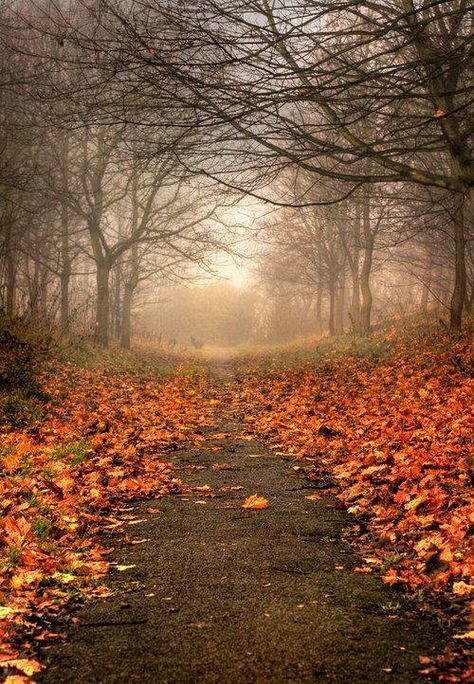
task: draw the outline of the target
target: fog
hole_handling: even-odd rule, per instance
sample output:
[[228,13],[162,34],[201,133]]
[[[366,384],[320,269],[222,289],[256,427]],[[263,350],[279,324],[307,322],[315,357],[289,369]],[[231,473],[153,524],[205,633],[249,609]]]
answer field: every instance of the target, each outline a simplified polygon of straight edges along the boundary
[[274,343],[305,335],[369,334],[375,324],[416,314],[435,316],[456,331],[464,315],[473,313],[474,271],[472,215],[473,185],[470,130],[472,77],[468,49],[472,20],[461,1],[424,9],[423,30],[432,54],[427,55],[417,37],[418,9],[405,16],[402,3],[372,4],[358,14],[343,3],[299,3],[271,8],[265,3],[202,3],[184,8],[174,3],[18,2],[3,4],[0,40],[1,97],[1,165],[0,301],[5,315],[43,321],[103,345],[132,346],[136,338],[175,348]]

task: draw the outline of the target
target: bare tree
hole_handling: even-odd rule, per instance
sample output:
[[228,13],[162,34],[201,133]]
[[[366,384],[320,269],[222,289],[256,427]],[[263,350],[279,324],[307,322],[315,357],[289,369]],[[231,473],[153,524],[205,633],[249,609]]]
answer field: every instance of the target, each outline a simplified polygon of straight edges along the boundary
[[[320,177],[341,181],[340,198],[348,196],[363,184],[411,184],[444,189],[466,198],[472,209],[474,202],[471,130],[472,108],[472,13],[466,0],[434,1],[395,0],[357,3],[296,0],[290,4],[260,0],[216,2],[209,0],[183,7],[173,3],[157,4],[140,0],[124,5],[101,0],[91,11],[103,30],[107,22],[109,42],[98,47],[103,65],[103,75],[114,82],[108,116],[142,122],[135,101],[130,109],[117,94],[125,89],[139,94],[148,117],[153,96],[164,91],[160,113],[166,118],[180,106],[180,128],[203,132],[194,168],[229,185],[263,196],[259,186],[267,184],[269,175],[294,165]],[[451,326],[459,329],[464,301],[465,233],[462,221],[457,222],[455,237],[455,283],[451,307]],[[211,143],[222,151],[217,165],[213,154],[202,152],[202,145]],[[94,45],[90,35],[81,36],[82,44]],[[306,204],[304,195],[295,203]]]

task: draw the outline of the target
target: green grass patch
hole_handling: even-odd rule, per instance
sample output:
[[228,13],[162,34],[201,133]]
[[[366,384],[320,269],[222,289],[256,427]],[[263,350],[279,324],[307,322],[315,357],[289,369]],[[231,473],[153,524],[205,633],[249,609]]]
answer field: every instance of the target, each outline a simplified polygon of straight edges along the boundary
[[71,465],[76,466],[81,465],[86,458],[91,452],[91,442],[86,439],[79,440],[65,443],[56,449],[52,456],[52,460],[58,460],[68,456]]
[[172,376],[181,362],[180,357],[168,355],[157,349],[145,348],[140,347],[136,350],[123,350],[116,346],[105,348],[95,345],[91,340],[75,336],[71,336],[64,340],[56,355],[57,360],[70,362],[82,368],[91,369],[97,369],[107,372],[120,372],[133,375],[139,379],[156,378],[167,378]]
[[12,568],[16,567],[21,561],[22,555],[22,549],[18,547],[10,546],[6,554],[6,561],[7,567]]
[[43,541],[48,539],[51,529],[52,525],[51,521],[43,517],[37,517],[32,520],[31,524],[32,530],[38,538]]
[[21,390],[16,390],[7,393],[0,397],[0,413],[4,422],[14,428],[26,427],[36,422],[43,420],[45,416],[45,410],[43,404],[35,397],[28,396]]

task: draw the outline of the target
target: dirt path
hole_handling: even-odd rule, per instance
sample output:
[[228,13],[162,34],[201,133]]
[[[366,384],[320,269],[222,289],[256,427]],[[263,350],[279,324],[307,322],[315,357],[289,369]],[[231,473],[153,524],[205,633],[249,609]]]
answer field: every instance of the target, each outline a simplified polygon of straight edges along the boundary
[[[134,565],[128,571],[112,573],[111,586],[123,590],[105,601],[87,606],[79,613],[79,622],[73,627],[67,644],[50,652],[51,665],[39,680],[43,682],[214,682],[224,683],[329,681],[350,683],[395,681],[404,682],[426,681],[419,673],[418,656],[437,653],[440,637],[433,622],[404,616],[392,617],[401,595],[383,585],[377,578],[351,570],[360,562],[340,537],[349,520],[345,513],[331,507],[331,498],[310,501],[304,497],[312,492],[301,477],[285,462],[257,443],[237,439],[241,426],[224,421],[213,430],[234,432],[235,436],[206,443],[220,449],[176,453],[179,475],[188,485],[210,485],[217,494],[213,499],[198,492],[145,503],[132,509],[133,516],[143,521],[129,526],[129,535],[137,540],[148,539],[147,543],[117,546],[113,560],[122,565]],[[245,512],[241,507],[244,497],[257,492],[271,501],[269,509]],[[215,371],[223,390],[228,379],[225,366]],[[218,493],[220,487],[239,487],[243,490]],[[232,469],[213,468],[213,464],[232,464]],[[151,507],[160,508],[159,514],[146,512]]]

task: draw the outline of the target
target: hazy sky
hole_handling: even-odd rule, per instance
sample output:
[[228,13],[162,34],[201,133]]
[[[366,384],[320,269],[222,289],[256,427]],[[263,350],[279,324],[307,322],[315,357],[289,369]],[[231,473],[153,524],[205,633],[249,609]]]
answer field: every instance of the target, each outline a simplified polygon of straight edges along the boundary
[[251,270],[253,266],[252,261],[240,259],[235,263],[227,254],[220,258],[216,267],[218,278],[224,278],[231,281],[234,284],[239,287],[248,285],[252,278],[252,274]]
[[255,233],[258,220],[268,212],[268,207],[260,201],[249,198],[245,198],[234,207],[226,212],[230,224],[234,224],[231,229],[235,236],[235,256],[224,253],[215,255],[212,261],[214,270],[217,278],[224,278],[229,280],[237,286],[245,286],[252,280],[254,265],[252,258],[256,248],[256,238]]

